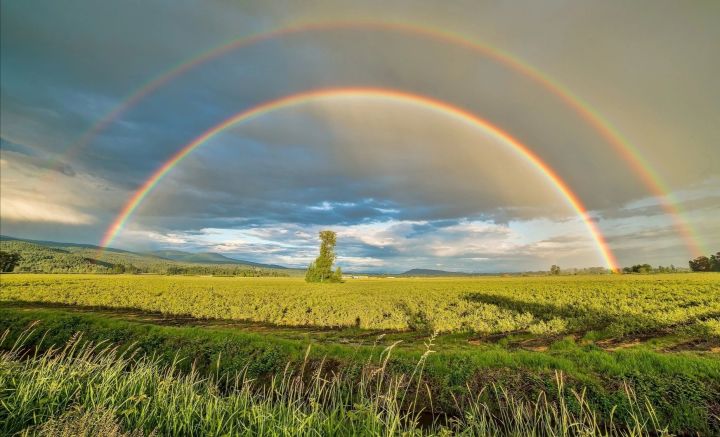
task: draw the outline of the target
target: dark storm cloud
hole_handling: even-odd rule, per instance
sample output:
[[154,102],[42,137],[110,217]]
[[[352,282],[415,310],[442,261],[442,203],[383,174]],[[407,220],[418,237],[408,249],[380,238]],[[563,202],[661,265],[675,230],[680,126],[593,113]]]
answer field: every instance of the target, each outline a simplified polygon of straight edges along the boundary
[[0,150],[6,151],[10,151],[25,155],[32,156],[36,156],[37,152],[32,148],[22,144],[15,143],[4,138],[0,137]]
[[[606,219],[619,218],[635,218],[656,216],[666,214],[665,208],[659,205],[650,205],[644,206],[604,211],[602,217]],[[709,194],[700,198],[677,201],[673,202],[684,210],[700,211],[705,210],[717,210],[720,206],[720,195]]]
[[[78,158],[88,170],[106,177],[129,188],[134,180],[149,173],[183,144],[218,121],[258,102],[289,93],[324,86],[346,86],[371,85],[416,91],[453,102],[499,122],[500,126],[511,126],[518,137],[542,150],[542,154],[552,165],[559,166],[569,153],[577,155],[578,142],[599,143],[580,123],[565,124],[568,115],[533,84],[487,61],[478,64],[463,51],[401,35],[369,35],[365,32],[334,32],[331,38],[309,35],[278,43],[271,42],[232,55],[192,71],[145,101],[100,135]],[[592,184],[594,208],[606,205],[611,193],[631,193],[636,184],[626,182],[623,191],[612,185],[628,179],[628,175],[608,180],[599,194],[594,183],[612,163],[605,151],[584,147],[585,155],[574,156],[574,166],[565,168],[563,174],[578,191],[583,191],[583,185]],[[80,112],[95,97],[90,95],[85,99],[60,98],[46,103],[49,108],[64,105],[61,112]],[[470,96],[457,85],[477,83],[479,77],[483,79]],[[316,62],[307,62],[307,52],[315,53]],[[442,66],[453,64],[452,79],[448,80],[448,69]],[[581,159],[592,162],[591,166],[576,164]],[[59,96],[73,96],[72,92],[66,91]],[[142,153],[143,159],[137,160],[137,153]],[[352,59],[347,59],[347,53],[353,53]],[[98,50],[94,45],[85,50]],[[492,81],[493,86],[481,85]]]
[[71,177],[76,175],[76,171],[68,164],[61,161],[50,159],[44,156],[42,152],[26,145],[15,143],[0,137],[0,150],[4,151],[6,156],[10,155],[12,160],[13,153],[16,160],[19,160],[38,168],[39,169],[55,171]]

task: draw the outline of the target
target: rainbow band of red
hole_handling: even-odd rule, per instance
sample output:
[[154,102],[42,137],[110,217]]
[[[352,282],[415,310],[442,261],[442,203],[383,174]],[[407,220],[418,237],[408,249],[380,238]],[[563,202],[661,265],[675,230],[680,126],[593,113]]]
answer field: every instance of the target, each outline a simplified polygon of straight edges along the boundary
[[151,175],[133,195],[107,230],[101,243],[101,247],[108,247],[123,228],[133,213],[159,183],[163,177],[198,147],[233,125],[276,110],[322,98],[353,97],[373,97],[393,99],[420,105],[467,122],[507,144],[551,181],[555,188],[575,211],[584,223],[596,244],[608,268],[615,271],[618,267],[618,263],[600,231],[583,204],[577,196],[555,171],[530,149],[519,141],[498,127],[466,110],[429,97],[395,90],[379,88],[328,88],[308,91],[265,102],[243,111],[231,117],[209,129],[184,146]]

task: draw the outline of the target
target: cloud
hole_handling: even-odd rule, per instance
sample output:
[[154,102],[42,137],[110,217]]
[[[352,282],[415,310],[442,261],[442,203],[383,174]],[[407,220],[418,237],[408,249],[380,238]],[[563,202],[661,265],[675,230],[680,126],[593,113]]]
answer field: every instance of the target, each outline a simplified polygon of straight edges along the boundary
[[0,197],[0,210],[2,219],[11,221],[42,222],[57,223],[75,225],[83,225],[92,223],[94,221],[92,216],[80,212],[64,206],[51,203],[45,198],[34,199],[20,198],[20,196],[25,197],[26,194],[9,193],[4,192],[2,197]]
[[0,216],[5,232],[29,223],[45,224],[50,223],[69,225],[76,227],[87,225],[95,225],[99,222],[93,211],[106,201],[109,189],[104,181],[68,170],[56,172],[56,167],[44,159],[32,154],[21,153],[14,150],[26,151],[29,147],[16,144],[15,148],[4,148],[0,153]]
[[36,153],[34,149],[25,145],[13,142],[4,138],[0,137],[0,150],[6,151],[10,151],[30,156],[36,156]]
[[[338,264],[348,271],[369,271],[398,272],[414,267],[431,268],[440,261],[456,270],[489,272],[518,270],[518,263],[538,269],[545,268],[549,259],[567,266],[601,265],[602,262],[592,241],[575,231],[583,228],[572,222],[565,224],[566,230],[573,229],[568,235],[545,237],[542,223],[522,224],[534,228],[539,239],[528,241],[514,225],[498,225],[488,222],[466,220],[417,222],[392,219],[378,222],[330,226],[338,235]],[[277,263],[303,268],[317,256],[318,232],[328,227],[321,225],[304,225],[289,223],[276,224],[242,229],[205,228],[198,231],[182,233],[166,233],[143,230],[134,225],[122,234],[118,243],[135,247],[152,242],[146,249],[173,248],[184,250],[220,252],[235,258],[267,263]],[[415,230],[420,225],[424,232],[418,235]]]
[[14,154],[22,155],[24,159],[25,163],[33,165],[44,170],[56,171],[70,177],[75,176],[76,173],[72,166],[57,159],[53,160],[42,156],[42,153],[30,146],[13,142],[1,137],[0,138],[0,150]]

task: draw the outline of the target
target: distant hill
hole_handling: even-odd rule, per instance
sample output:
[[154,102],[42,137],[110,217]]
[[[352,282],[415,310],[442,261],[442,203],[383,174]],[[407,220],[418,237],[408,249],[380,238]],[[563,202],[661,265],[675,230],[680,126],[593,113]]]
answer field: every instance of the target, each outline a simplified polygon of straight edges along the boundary
[[[91,249],[96,251],[100,249],[100,246],[88,244],[60,242],[41,240],[26,239],[0,235],[0,241],[16,241],[34,244],[41,246],[62,249],[66,249],[70,248],[75,249]],[[103,250],[108,251],[122,253],[134,253],[125,250],[107,247]]]
[[15,271],[54,273],[117,273],[121,272],[175,274],[195,274],[249,276],[277,276],[300,275],[302,271],[279,266],[232,259],[216,253],[200,253],[196,254],[179,251],[159,251],[155,253],[139,253],[111,248],[104,249],[101,259],[97,259],[100,247],[94,245],[23,239],[5,236],[0,236],[0,250],[19,254],[22,258]]
[[160,257],[166,259],[184,262],[197,263],[220,264],[240,264],[264,268],[281,269],[287,269],[287,267],[278,265],[257,263],[252,261],[240,260],[228,257],[218,253],[209,252],[193,253],[176,250],[161,250],[149,252],[150,255]]
[[444,271],[443,270],[427,269],[415,268],[400,274],[400,276],[470,276],[474,275],[473,273]]

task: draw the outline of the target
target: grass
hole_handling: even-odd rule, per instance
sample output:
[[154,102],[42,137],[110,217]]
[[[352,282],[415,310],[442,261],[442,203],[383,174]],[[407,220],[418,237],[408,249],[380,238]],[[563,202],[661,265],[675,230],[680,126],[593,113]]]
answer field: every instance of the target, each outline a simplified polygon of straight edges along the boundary
[[[720,359],[714,354],[680,353],[658,353],[643,347],[608,352],[591,345],[581,345],[569,338],[554,342],[546,352],[509,350],[496,345],[472,349],[450,349],[439,345],[437,337],[434,352],[423,360],[422,389],[418,394],[418,405],[426,410],[455,416],[467,410],[456,405],[479,393],[489,394],[488,387],[499,386],[509,397],[524,402],[531,402],[543,395],[557,402],[556,372],[562,372],[566,389],[584,394],[584,402],[597,416],[597,420],[605,424],[612,415],[616,423],[628,426],[632,423],[631,406],[626,394],[626,385],[642,400],[648,399],[654,407],[658,420],[674,432],[699,432],[708,435],[720,429],[717,416],[720,387]],[[306,338],[292,339],[275,336],[271,332],[255,333],[236,329],[205,327],[159,326],[136,320],[55,308],[30,308],[14,305],[0,307],[0,330],[11,330],[6,343],[22,342],[31,350],[46,351],[53,345],[61,345],[83,332],[82,342],[109,342],[118,347],[117,352],[127,354],[130,349],[143,356],[152,356],[159,367],[172,366],[177,372],[205,377],[230,378],[239,373],[250,379],[266,382],[287,369],[297,371],[305,365],[315,369],[322,363],[323,369],[357,379],[382,346],[374,347],[375,338],[368,339],[366,345],[345,345],[334,343],[312,343]],[[384,369],[386,375],[396,377],[412,374],[425,352],[425,347],[400,348],[398,344]],[[41,321],[33,333],[19,341],[19,333],[35,321]],[[498,399],[484,398],[489,406]],[[313,345],[306,356],[308,344]]]
[[[296,372],[289,366],[262,385],[244,373],[221,377],[202,377],[198,372],[180,373],[173,362],[167,367],[154,358],[134,353],[131,348],[121,353],[113,345],[82,342],[77,335],[63,347],[32,353],[23,347],[23,335],[0,356],[0,421],[3,433],[9,435],[196,435],[201,436],[240,435],[458,435],[488,436],[587,435],[668,435],[650,404],[625,387],[627,411],[622,411],[630,420],[622,424],[613,422],[613,414],[603,422],[586,400],[584,393],[565,389],[563,375],[556,373],[556,396],[550,397],[543,393],[531,401],[516,398],[500,386],[494,385],[471,391],[471,396],[456,400],[462,414],[449,418],[435,416],[424,422],[416,397],[422,388],[425,365],[433,350],[432,340],[409,374],[392,374],[387,371],[393,348],[389,347],[367,361],[359,376],[325,371],[322,364],[312,367],[306,358]],[[2,343],[8,343],[7,330]]]
[[[720,276],[711,274],[509,278],[366,279],[339,284],[308,284],[293,278],[241,278],[16,274],[0,276],[0,332],[8,330],[4,350],[13,369],[61,356],[54,347],[72,341],[76,351],[102,344],[113,349],[89,356],[121,362],[125,373],[170,371],[174,380],[203,388],[199,399],[224,405],[232,393],[249,390],[243,402],[269,418],[261,432],[282,435],[281,427],[310,426],[308,433],[332,432],[351,434],[362,425],[378,434],[459,432],[465,427],[492,436],[493,432],[523,435],[516,426],[540,426],[524,433],[558,432],[564,419],[592,433],[639,430],[640,434],[656,427],[672,433],[720,434],[720,334]],[[128,399],[88,403],[73,400],[76,392],[69,390],[67,404],[22,425],[34,433],[60,433],[75,427],[103,427],[104,433],[171,433],[166,421],[186,421],[184,426],[203,427],[197,418],[155,418],[152,426],[121,416]],[[303,403],[310,394],[303,392],[302,413],[264,389],[295,386],[298,376],[310,388],[309,374],[316,375],[348,399],[335,394],[316,411]],[[386,394],[391,380],[413,404],[410,409],[405,401],[391,408]],[[383,389],[370,392],[358,385],[382,367]],[[396,413],[369,424],[370,415],[358,404]],[[19,341],[36,355],[29,359],[11,346]],[[377,352],[392,346],[392,358],[380,365]],[[212,414],[199,407],[188,407],[190,416]],[[91,386],[98,372],[73,387]],[[227,429],[243,433],[244,419]],[[35,330],[20,339],[20,333],[37,321]],[[429,425],[428,414],[447,419]],[[420,425],[407,418],[408,411],[417,416]],[[433,353],[428,353],[427,339],[432,338]],[[159,409],[152,414],[173,414]]]

